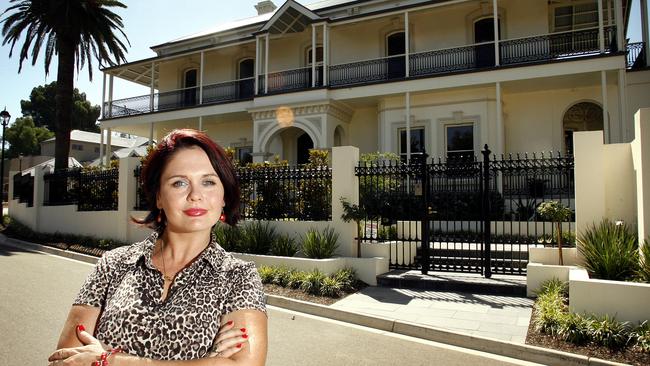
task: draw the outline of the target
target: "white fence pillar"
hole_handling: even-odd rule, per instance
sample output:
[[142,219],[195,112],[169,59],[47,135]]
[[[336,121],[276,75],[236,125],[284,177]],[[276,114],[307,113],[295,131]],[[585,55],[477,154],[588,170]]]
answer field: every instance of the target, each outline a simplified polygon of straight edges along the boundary
[[639,242],[643,244],[643,239],[647,239],[650,234],[650,108],[642,108],[635,115],[635,139],[632,143],[632,149],[634,168],[636,172],[637,206],[638,228]]
[[349,257],[357,257],[357,246],[355,238],[357,233],[355,222],[346,223],[340,217],[344,212],[340,199],[343,198],[352,204],[359,204],[359,186],[358,179],[355,175],[355,168],[358,164],[359,158],[359,149],[351,146],[332,147],[332,226],[339,235],[339,239],[340,246],[338,250],[338,255]]
[[136,193],[137,179],[134,175],[134,171],[137,166],[140,165],[140,158],[136,157],[128,157],[120,159],[119,170],[118,197],[118,216],[117,239],[126,242],[132,242],[131,238],[129,237],[130,215],[136,204]]
[[602,220],[606,215],[606,210],[605,159],[604,152],[603,135],[602,131],[592,131],[588,132],[574,132],[575,188],[576,235],[581,235],[587,227]]
[[37,232],[41,231],[40,228],[40,214],[41,208],[43,204],[45,194],[45,190],[44,175],[50,172],[46,168],[42,168],[37,166],[34,170],[34,183],[33,204],[32,227],[31,225],[32,230]]

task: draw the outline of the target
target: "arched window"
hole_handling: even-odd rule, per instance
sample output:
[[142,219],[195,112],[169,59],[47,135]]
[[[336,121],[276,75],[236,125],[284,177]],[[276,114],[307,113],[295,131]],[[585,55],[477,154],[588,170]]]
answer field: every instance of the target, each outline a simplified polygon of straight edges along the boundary
[[193,68],[185,71],[184,74],[183,83],[182,106],[189,106],[196,105],[198,92],[197,83],[198,79],[197,75],[198,75],[197,69]]
[[238,98],[240,99],[247,98],[251,98],[254,94],[254,87],[255,83],[254,79],[255,69],[255,60],[252,58],[247,58],[240,61],[238,65]]
[[[495,42],[494,31],[494,17],[489,17],[480,19],[474,22],[474,42],[477,43]],[[477,45],[475,49],[476,63],[476,67],[492,67],[496,65],[495,60],[495,52],[493,43]],[[501,38],[500,31],[500,20],[497,25],[500,39]]]
[[402,78],[406,76],[405,67],[406,63],[405,58],[406,49],[405,44],[405,35],[404,31],[399,31],[387,35],[386,40],[387,73],[387,79]]
[[565,149],[568,154],[573,153],[573,133],[581,131],[592,131],[603,130],[604,126],[603,111],[602,107],[595,103],[591,102],[580,102],[569,108],[564,115],[563,120],[563,126],[565,142]]
[[[317,46],[316,49],[316,61],[317,65],[323,62],[323,47],[321,46]],[[306,60],[306,64],[309,66],[313,65],[312,64],[312,47],[307,48]]]

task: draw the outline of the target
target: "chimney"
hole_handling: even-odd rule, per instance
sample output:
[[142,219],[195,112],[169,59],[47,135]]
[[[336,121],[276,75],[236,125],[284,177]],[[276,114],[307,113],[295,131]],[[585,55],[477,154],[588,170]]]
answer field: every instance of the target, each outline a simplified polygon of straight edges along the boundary
[[260,1],[255,7],[258,13],[258,15],[261,15],[273,12],[277,9],[277,7],[273,2],[269,0],[264,0],[266,1]]

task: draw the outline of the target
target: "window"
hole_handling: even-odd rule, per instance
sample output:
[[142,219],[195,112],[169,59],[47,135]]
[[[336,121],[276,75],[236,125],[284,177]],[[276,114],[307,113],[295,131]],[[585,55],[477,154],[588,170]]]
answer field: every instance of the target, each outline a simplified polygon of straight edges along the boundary
[[585,3],[558,7],[554,9],[554,28],[555,32],[569,31],[579,29],[589,28],[598,26],[598,8],[596,0],[595,1]]
[[466,125],[450,125],[446,126],[446,152],[448,160],[460,160],[473,159],[474,155],[474,130],[473,125],[470,124]]
[[236,157],[239,162],[240,165],[245,165],[253,162],[253,158],[252,153],[253,149],[252,146],[248,146],[244,147],[240,147],[236,149]]
[[77,144],[71,144],[71,148],[72,150],[83,151],[83,145]]
[[[425,128],[411,128],[410,133],[410,143],[411,155],[419,155],[425,152]],[[406,129],[399,129],[400,135],[399,149],[400,155],[403,159],[407,159]]]
[[[323,60],[323,47],[321,46],[317,46],[316,49],[316,61],[317,65],[318,65],[322,64]],[[307,52],[307,65],[311,66],[312,62],[312,48],[310,47]]]

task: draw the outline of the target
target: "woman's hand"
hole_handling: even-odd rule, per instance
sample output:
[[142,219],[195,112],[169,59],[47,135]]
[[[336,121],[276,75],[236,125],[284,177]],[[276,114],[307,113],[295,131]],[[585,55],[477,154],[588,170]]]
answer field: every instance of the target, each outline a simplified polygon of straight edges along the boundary
[[76,329],[78,338],[85,346],[70,348],[62,348],[52,353],[48,358],[49,363],[48,366],[55,366],[63,364],[64,359],[65,361],[65,365],[76,366],[74,365],[87,366],[92,364],[96,361],[100,359],[101,354],[106,351],[101,342],[88,333],[82,325],[78,325]]
[[248,342],[248,336],[245,328],[241,327],[235,328],[235,325],[233,321],[229,321],[221,326],[214,343],[212,350],[207,357],[221,357],[228,358],[243,349],[245,343]]

